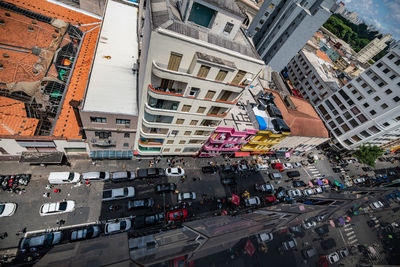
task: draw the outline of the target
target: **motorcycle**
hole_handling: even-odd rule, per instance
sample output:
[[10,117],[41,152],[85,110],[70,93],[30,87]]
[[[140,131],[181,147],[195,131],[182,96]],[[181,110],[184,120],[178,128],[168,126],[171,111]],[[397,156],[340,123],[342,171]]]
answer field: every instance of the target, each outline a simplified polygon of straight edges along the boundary
[[120,209],[121,208],[120,205],[110,205],[109,207],[109,211],[116,211]]

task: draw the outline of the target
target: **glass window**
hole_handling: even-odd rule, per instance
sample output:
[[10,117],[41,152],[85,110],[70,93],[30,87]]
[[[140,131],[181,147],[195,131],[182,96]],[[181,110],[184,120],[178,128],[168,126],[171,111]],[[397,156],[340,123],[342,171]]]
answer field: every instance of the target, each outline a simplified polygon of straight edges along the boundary
[[204,113],[206,109],[206,107],[199,107],[197,111],[197,113]]
[[348,120],[353,116],[348,112],[346,112],[343,114],[346,119]]
[[[336,121],[339,123],[337,124],[342,124],[344,122],[342,118],[339,116],[336,118]],[[332,126],[332,128],[333,128],[333,127]]]
[[349,146],[353,144],[350,140],[346,139],[345,141],[344,139],[344,143]]
[[231,83],[236,85],[239,84],[246,74],[246,72],[241,70],[240,69],[234,78]]
[[371,126],[373,127],[368,128],[371,132],[376,134],[377,133],[381,131],[375,126]]
[[362,114],[361,114],[357,116],[358,120],[362,123],[363,123],[367,121],[366,117]]
[[124,133],[124,138],[129,138],[130,137],[130,133]]
[[386,103],[381,105],[382,109],[386,109],[388,106]]
[[184,119],[177,119],[176,122],[176,124],[183,124],[184,123]]
[[388,95],[392,93],[392,90],[391,89],[388,89],[384,92]]
[[229,33],[231,32],[234,26],[235,25],[229,22],[227,22],[224,29],[224,32]]
[[191,105],[183,105],[182,110],[180,111],[185,112],[189,112],[191,108]]
[[383,64],[380,62],[376,65],[378,68],[382,67]]
[[102,117],[90,117],[91,122],[102,123],[107,123],[107,119]]
[[206,78],[208,74],[210,69],[212,69],[208,66],[202,65],[201,66],[198,72],[197,77],[204,78]]
[[208,90],[207,95],[206,93],[205,99],[212,99],[216,93],[216,91]]
[[393,101],[397,103],[398,102],[400,101],[400,97],[398,96],[397,96],[393,98]]
[[341,133],[340,129],[336,128],[335,130],[334,128],[334,133],[338,136],[342,135],[342,131]]
[[169,70],[178,71],[180,63],[181,63],[182,58],[182,54],[174,53],[176,52],[171,52],[169,62],[167,68]]
[[368,103],[364,103],[363,105],[366,109],[367,107],[368,109],[369,105]]
[[380,98],[381,97],[378,96],[374,97],[374,101],[376,101],[376,102],[380,100]]
[[339,90],[339,94],[343,97],[343,99],[347,101],[349,99],[350,99],[348,95],[342,90]]
[[185,140],[181,140],[180,139],[179,144],[185,144],[187,142]]
[[120,124],[129,125],[130,124],[130,120],[128,119],[116,119],[116,124]]
[[184,135],[188,136],[191,135],[191,131],[186,131],[185,130]]
[[167,144],[173,144],[174,142],[174,140],[167,140]]
[[221,70],[220,70],[217,75],[215,79],[217,81],[223,81],[225,78],[228,72],[229,71]]
[[370,113],[371,115],[375,115],[376,113],[376,111],[375,110],[371,110]]
[[198,121],[199,120],[191,120],[190,125],[197,125]]
[[384,125],[382,126],[387,127],[391,125],[387,122],[386,122],[382,124]]
[[355,135],[351,137],[354,141],[358,142],[361,141],[361,138],[356,135]]
[[370,137],[371,136],[367,131],[363,131],[359,133],[361,134],[361,135],[365,137]]
[[346,132],[350,130],[350,129],[347,124],[343,124],[342,126],[341,124],[342,129]]
[[383,71],[383,73],[387,74],[387,73],[391,71],[387,68],[386,67]]
[[354,107],[350,109],[354,115],[356,115],[360,113],[360,110],[356,107]]
[[354,119],[350,120],[349,122],[352,126],[354,128],[358,126],[359,124],[360,123],[356,123],[358,122]]

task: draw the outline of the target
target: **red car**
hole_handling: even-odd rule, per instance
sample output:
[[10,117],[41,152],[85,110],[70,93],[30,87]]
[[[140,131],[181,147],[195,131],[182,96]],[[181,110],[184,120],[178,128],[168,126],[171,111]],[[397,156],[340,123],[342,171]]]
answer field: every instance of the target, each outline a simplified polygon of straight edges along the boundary
[[167,221],[180,221],[186,219],[188,215],[188,213],[186,209],[178,209],[180,210],[176,210],[168,212],[167,213]]
[[267,202],[271,203],[276,202],[277,199],[276,199],[275,195],[271,195],[269,196],[265,196],[264,198],[265,202]]
[[273,169],[277,169],[282,172],[284,171],[284,168],[282,164],[280,163],[272,163],[271,165]]

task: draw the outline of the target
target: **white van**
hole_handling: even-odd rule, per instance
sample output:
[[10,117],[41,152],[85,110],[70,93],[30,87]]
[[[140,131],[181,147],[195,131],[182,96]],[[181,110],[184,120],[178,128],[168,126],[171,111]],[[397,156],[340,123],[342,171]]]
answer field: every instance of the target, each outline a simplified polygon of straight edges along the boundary
[[80,174],[76,172],[51,172],[49,175],[48,180],[50,184],[58,184],[75,183],[79,182],[80,178]]

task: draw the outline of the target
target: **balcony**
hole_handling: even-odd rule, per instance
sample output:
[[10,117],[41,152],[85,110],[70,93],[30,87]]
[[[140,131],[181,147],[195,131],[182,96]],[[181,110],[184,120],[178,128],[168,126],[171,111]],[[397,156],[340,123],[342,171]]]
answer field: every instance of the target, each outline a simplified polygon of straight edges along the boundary
[[164,141],[163,139],[147,138],[139,137],[141,138],[137,141],[142,145],[147,146],[160,146],[162,145]]
[[111,147],[116,146],[116,141],[114,140],[105,139],[105,140],[92,139],[90,142],[92,145],[100,147]]
[[179,89],[164,89],[159,87],[153,88],[149,83],[149,89],[154,92],[157,93],[161,94],[165,94],[169,95],[178,96],[182,97],[183,95],[183,90]]

